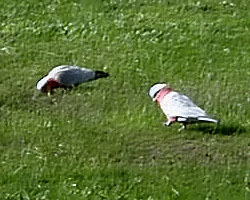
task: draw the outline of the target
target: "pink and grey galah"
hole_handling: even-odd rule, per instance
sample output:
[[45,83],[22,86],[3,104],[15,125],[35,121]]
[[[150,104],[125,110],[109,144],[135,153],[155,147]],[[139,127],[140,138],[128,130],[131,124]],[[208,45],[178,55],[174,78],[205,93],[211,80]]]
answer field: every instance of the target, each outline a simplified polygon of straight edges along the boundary
[[218,123],[218,120],[214,119],[208,115],[205,111],[192,102],[189,97],[172,90],[167,84],[163,83],[157,83],[150,87],[150,88],[148,93],[150,97],[160,105],[160,107],[167,118],[167,122],[164,123],[165,126],[169,126],[172,124],[177,122],[182,124],[183,125],[181,129],[185,129],[187,124],[203,122]]
[[47,75],[43,77],[39,80],[38,81],[36,85],[36,89],[43,92],[47,92],[48,94],[54,90],[52,89],[61,88],[71,88],[80,84],[86,82],[94,80],[101,78],[108,77],[109,75],[108,73],[101,71],[94,70],[81,67],[77,66],[61,65],[63,66],[58,66],[52,69]]

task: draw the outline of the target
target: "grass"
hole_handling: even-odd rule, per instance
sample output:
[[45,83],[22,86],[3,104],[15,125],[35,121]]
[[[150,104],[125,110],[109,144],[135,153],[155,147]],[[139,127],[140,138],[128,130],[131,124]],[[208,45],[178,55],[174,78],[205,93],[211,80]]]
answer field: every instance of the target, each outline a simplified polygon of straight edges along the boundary
[[[239,1],[203,1],[144,0],[120,1],[116,0],[76,1],[63,0],[59,1],[47,1],[23,0],[19,2],[2,0],[0,4],[0,66],[1,71],[0,88],[0,199],[176,199],[250,199],[250,138],[250,103],[249,88],[250,82],[249,33],[250,21],[249,2],[245,0]],[[174,89],[187,95],[208,112],[221,120],[221,125],[192,125],[184,132],[178,132],[178,126],[167,128],[163,127],[164,116],[147,95],[147,90],[154,82],[168,82]],[[78,65],[109,72],[111,76],[106,79],[102,79],[84,84],[70,91],[57,90],[51,102],[43,93],[33,100],[36,81],[53,67],[62,64]]]

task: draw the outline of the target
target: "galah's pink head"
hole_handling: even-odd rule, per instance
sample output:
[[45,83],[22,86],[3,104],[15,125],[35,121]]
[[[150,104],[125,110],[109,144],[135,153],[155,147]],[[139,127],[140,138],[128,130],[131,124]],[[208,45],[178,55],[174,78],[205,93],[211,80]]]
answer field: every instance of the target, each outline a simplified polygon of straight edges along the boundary
[[47,76],[46,76],[42,78],[37,82],[36,86],[37,90],[39,90],[43,92],[51,92],[53,89],[61,87],[61,84],[59,82],[52,78],[50,78]]
[[163,83],[157,83],[152,86],[150,88],[148,93],[149,95],[153,100],[154,101],[156,101],[156,97],[159,92],[164,88],[167,88],[168,87],[167,84]]
[[60,88],[61,86],[61,84],[59,82],[52,78],[50,78],[47,82],[42,89],[43,92],[49,92],[56,88]]

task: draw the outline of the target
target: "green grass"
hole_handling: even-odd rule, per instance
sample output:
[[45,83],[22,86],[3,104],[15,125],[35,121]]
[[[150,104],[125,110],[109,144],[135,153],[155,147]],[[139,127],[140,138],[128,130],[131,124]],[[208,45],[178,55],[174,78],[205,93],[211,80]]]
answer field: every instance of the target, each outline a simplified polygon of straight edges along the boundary
[[[250,2],[246,0],[219,1],[130,0],[98,0],[94,1],[74,0],[46,1],[24,0],[18,2],[2,0],[0,4],[0,93],[0,199],[146,199],[150,200],[161,199],[195,199],[246,200],[250,198],[250,88]],[[221,124],[217,127],[212,125],[190,125],[186,131],[178,132],[178,124],[166,129],[161,123],[165,119],[158,106],[151,101],[147,94],[148,89],[154,82],[168,82],[174,89],[187,95],[208,112],[221,120]],[[59,90],[53,95],[52,102],[44,93],[33,99],[36,81],[53,67],[62,64],[78,65],[109,72],[111,76],[106,79],[102,79],[84,84],[70,91]]]

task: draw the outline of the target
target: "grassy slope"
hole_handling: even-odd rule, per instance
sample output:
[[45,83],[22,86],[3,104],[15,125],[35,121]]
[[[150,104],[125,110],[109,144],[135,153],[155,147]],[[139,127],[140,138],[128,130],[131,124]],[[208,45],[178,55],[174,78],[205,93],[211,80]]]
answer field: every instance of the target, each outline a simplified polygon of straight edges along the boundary
[[[221,4],[216,1],[187,1],[115,1],[66,1],[47,1],[23,0],[19,3],[0,1],[0,61],[1,66],[0,93],[0,158],[0,199],[84,199],[172,199],[249,199],[250,175],[249,167],[250,133],[249,79],[250,53],[249,41],[250,15],[248,1],[231,1],[235,4]],[[156,81],[167,81],[170,85],[188,95],[209,112],[220,118],[222,122],[220,127],[202,125],[189,127],[188,131],[177,133],[178,125],[167,129],[161,126],[164,117],[147,96],[147,88]],[[61,64],[74,64],[107,71],[111,74],[110,78],[85,84],[69,92],[58,91],[53,98],[53,104],[43,94],[32,100],[35,82],[52,67]]]

